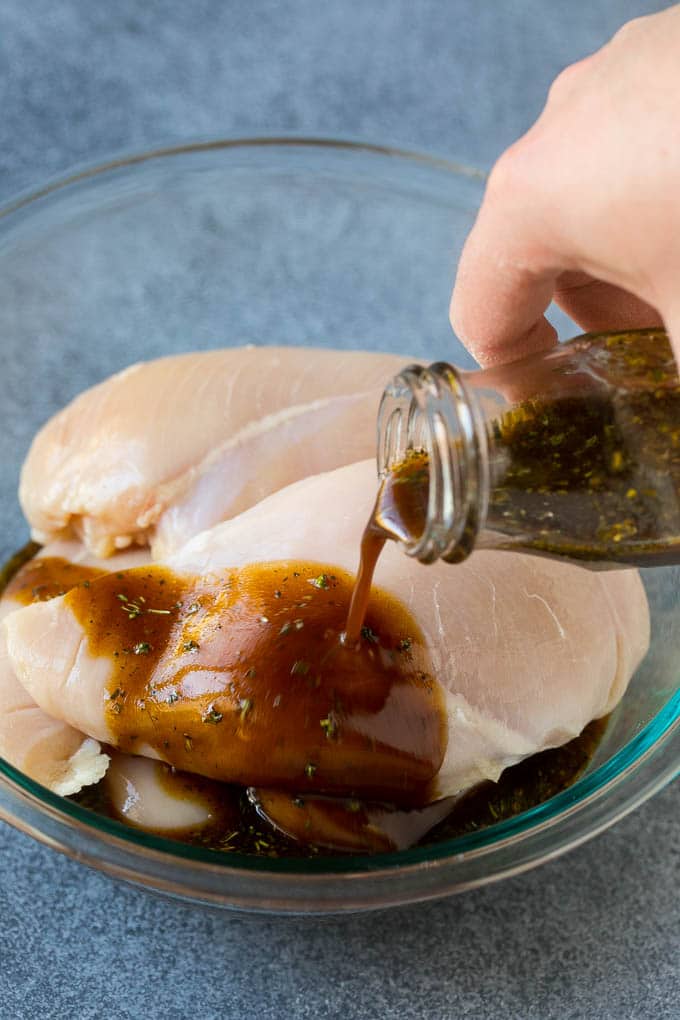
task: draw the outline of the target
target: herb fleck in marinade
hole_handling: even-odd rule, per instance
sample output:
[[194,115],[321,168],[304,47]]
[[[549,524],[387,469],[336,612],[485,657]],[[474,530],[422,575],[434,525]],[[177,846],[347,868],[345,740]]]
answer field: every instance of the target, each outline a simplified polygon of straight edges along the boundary
[[578,737],[563,746],[543,751],[504,771],[497,783],[485,782],[474,788],[455,805],[450,815],[420,840],[421,845],[429,845],[444,839],[451,839],[515,816],[536,806],[561,792],[575,782],[588,766],[606,729],[608,717],[591,722]]

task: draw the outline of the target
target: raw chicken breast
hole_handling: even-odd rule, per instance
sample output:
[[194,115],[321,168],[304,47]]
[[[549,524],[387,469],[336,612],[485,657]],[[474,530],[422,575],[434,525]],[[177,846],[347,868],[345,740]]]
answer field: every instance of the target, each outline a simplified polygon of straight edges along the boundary
[[231,815],[233,825],[237,820],[236,810],[220,784],[202,780],[196,783],[192,776],[169,769],[166,765],[146,758],[112,752],[110,765],[105,781],[109,802],[114,812],[130,825],[150,831],[176,836],[191,831],[195,833],[218,821],[222,822]]
[[304,799],[292,797],[284,790],[251,790],[247,794],[262,818],[283,834],[303,845],[321,846],[332,850],[357,853],[374,853],[405,849],[413,845],[451,812],[456,798],[446,797],[420,808],[403,809],[378,803],[349,801],[333,797],[305,795]]
[[[120,819],[137,828],[177,838],[206,831],[237,832],[243,823],[237,789],[172,769],[158,761],[113,751],[104,784],[109,809]],[[349,803],[334,798],[305,796],[303,803],[282,790],[249,790],[249,798],[259,815],[281,832],[303,845],[313,845],[341,851],[362,852],[391,851],[412,845],[451,811],[453,802],[448,798],[419,810],[388,809],[385,805]]]
[[[649,614],[643,586],[635,570],[595,573],[564,563],[512,553],[478,552],[461,565],[419,566],[389,542],[376,571],[376,584],[405,604],[423,633],[433,669],[445,696],[447,741],[432,797],[455,795],[485,779],[496,780],[504,768],[540,750],[566,742],[578,734],[588,722],[612,710],[649,645]],[[301,481],[280,491],[238,517],[200,534],[166,562],[177,575],[211,577],[229,568],[274,561],[311,561],[354,572],[360,538],[370,511],[376,487],[373,463],[363,462]],[[23,685],[44,709],[99,740],[115,741],[106,713],[111,661],[91,654],[83,628],[63,597],[14,612],[3,624],[12,663]]]
[[[0,755],[12,765],[54,792],[66,796],[76,793],[84,786],[98,782],[106,771],[109,759],[101,750],[99,743],[58,718],[52,717],[39,708],[18,680],[8,657],[4,635],[0,631]],[[101,564],[76,541],[54,542],[42,550],[36,560],[59,558],[75,564],[97,568]],[[141,550],[120,554],[115,561],[116,567],[123,569],[140,565],[148,559],[148,554]],[[11,590],[0,598],[0,620],[19,609],[23,603]],[[111,568],[111,561],[107,561],[107,568]]]
[[396,355],[298,348],[250,347],[175,356],[133,366],[81,395],[46,424],[34,440],[21,476],[20,499],[36,540],[44,543],[60,536],[77,535],[97,556],[108,556],[116,549],[152,541],[156,558],[167,554],[198,532],[235,515],[285,485],[319,471],[344,465],[372,454],[375,447],[375,417],[384,382],[403,367],[405,359]]

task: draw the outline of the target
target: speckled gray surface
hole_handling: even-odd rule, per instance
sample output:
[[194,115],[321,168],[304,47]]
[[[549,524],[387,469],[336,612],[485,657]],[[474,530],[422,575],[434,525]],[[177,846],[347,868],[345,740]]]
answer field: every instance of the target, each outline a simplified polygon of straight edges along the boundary
[[[5,1018],[241,1018],[528,1018],[680,1018],[679,786],[675,785],[598,839],[531,873],[451,900],[361,918],[317,921],[232,917],[159,900],[115,883],[53,853],[6,826],[0,826],[0,1017]],[[286,131],[355,134],[429,148],[484,166],[535,117],[549,82],[562,66],[596,47],[626,18],[662,6],[633,0],[466,2],[351,0],[343,3],[135,2],[100,3],[3,0],[0,10],[0,199],[80,160],[187,136]],[[34,409],[64,389],[78,389],[78,365],[68,364],[50,396],[31,395]],[[26,405],[18,394],[0,408],[4,429],[15,433]]]

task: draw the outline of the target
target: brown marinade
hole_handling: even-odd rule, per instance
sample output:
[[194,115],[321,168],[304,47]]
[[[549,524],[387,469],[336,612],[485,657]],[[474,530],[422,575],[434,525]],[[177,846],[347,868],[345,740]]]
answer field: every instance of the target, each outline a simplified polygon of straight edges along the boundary
[[157,565],[106,575],[72,590],[65,599],[85,630],[91,655],[108,657],[111,666],[106,717],[116,746],[131,754],[149,748],[174,767],[231,783],[311,790],[418,802],[426,796],[428,785],[440,767],[446,748],[446,722],[441,687],[435,682],[422,634],[407,610],[388,595],[374,590],[357,646],[341,642],[353,581],[348,574],[312,562],[256,564],[205,579],[183,577]]
[[[585,768],[607,724],[605,719],[587,725],[582,734],[566,746],[539,754],[505,772],[498,784],[487,783],[472,792],[452,814],[421,840],[422,845],[452,837],[513,816],[551,797],[574,781]],[[211,782],[191,773],[183,776],[188,797],[194,788],[220,802],[213,824],[194,831],[175,833],[174,838],[223,853],[241,853],[264,857],[312,857],[338,853],[313,845],[304,845],[272,829],[255,810],[243,786]],[[168,576],[141,568],[141,580],[121,586],[121,580],[128,579],[130,572],[107,575],[118,582],[111,587],[116,603],[108,603],[114,623],[107,633],[102,612],[100,622],[100,637],[116,659],[112,635],[124,636],[126,668],[117,677],[124,675],[130,691],[129,678],[141,685],[157,650],[135,655],[134,646],[176,632],[181,615],[177,609],[170,613],[138,613],[133,606],[165,609],[189,599],[176,577],[165,592]],[[50,598],[76,583],[85,597],[102,571],[70,564],[53,558],[32,559],[39,550],[33,543],[11,560],[2,578],[9,578],[4,592],[25,604]],[[294,620],[307,619],[300,603],[314,603],[314,593],[325,593],[327,612],[332,610],[335,627],[343,627],[351,579],[322,571],[314,564],[315,573],[297,568],[282,574],[272,593],[275,606],[268,623],[277,623],[281,640],[295,631],[284,629],[293,596]],[[75,796],[73,800],[98,813],[115,817],[104,781]],[[374,639],[389,608],[377,595],[377,603],[371,605],[363,642],[366,650],[375,652],[385,644],[384,632],[377,647]],[[335,821],[342,830],[346,816],[349,836],[364,810],[359,801],[339,798]],[[304,810],[306,795],[317,786],[317,772],[292,783],[291,809]],[[401,617],[402,624],[387,631],[403,652],[411,649],[418,632]],[[190,618],[207,611],[201,602],[218,604],[213,592],[195,598],[185,607]],[[325,716],[332,724],[321,727],[321,719],[317,720],[324,742],[337,742],[339,728],[333,733],[332,715]],[[127,709],[113,709],[121,697],[110,698],[110,710],[117,723]],[[283,585],[293,579],[300,584],[284,603]],[[255,687],[249,686],[244,696],[252,700],[243,722],[255,709]],[[180,776],[167,766],[175,797]],[[212,732],[218,732],[223,720],[203,723]],[[378,836],[365,850],[382,850]],[[153,603],[146,601],[144,578],[146,572],[146,593],[155,596]],[[138,704],[134,712],[138,717],[146,711]],[[84,608],[88,599],[77,599]],[[290,678],[307,676],[300,671]],[[270,691],[272,706],[277,696]],[[116,595],[126,595],[124,604]],[[135,592],[139,599],[128,602]],[[295,602],[302,590],[305,595]]]
[[23,565],[7,584],[3,593],[24,605],[45,601],[64,594],[71,589],[79,585],[87,585],[105,572],[100,569],[73,563],[61,558],[54,557],[32,558]]
[[411,451],[401,464],[383,478],[380,485],[373,513],[363,533],[361,541],[359,567],[351,598],[346,625],[346,636],[348,643],[352,644],[358,640],[371,595],[373,578],[378,559],[388,538],[405,540],[420,537],[425,526],[427,511],[429,484],[428,457],[421,451]]
[[[485,783],[474,789],[452,809],[451,814],[421,839],[418,845],[425,846],[480,830],[513,817],[540,804],[571,786],[585,770],[605,731],[608,719],[604,718],[590,723],[579,736],[563,746],[541,752],[513,767],[506,769],[497,783]],[[216,822],[198,830],[164,834],[183,842],[224,853],[239,853],[272,858],[307,858],[330,852],[317,844],[298,842],[271,828],[256,811],[243,788],[220,784],[220,810],[215,812]],[[370,842],[360,830],[354,849],[350,850],[350,844],[364,812],[363,802],[337,799],[335,835],[342,833],[348,845],[347,852],[380,852],[386,849],[378,831],[372,832]],[[84,806],[101,814],[117,818],[108,796],[105,783],[84,790],[73,798]],[[290,795],[290,810],[304,812],[308,806],[305,793]],[[203,791],[201,777],[186,776],[187,786]]]
[[680,384],[668,338],[652,333],[615,334],[591,344],[587,358],[593,374],[577,392],[562,394],[558,399],[540,398],[522,403],[496,424],[494,439],[500,456],[506,456],[510,466],[492,495],[487,526],[511,538],[522,536],[520,544],[531,549],[590,561],[618,562],[642,566],[677,562],[680,557]]

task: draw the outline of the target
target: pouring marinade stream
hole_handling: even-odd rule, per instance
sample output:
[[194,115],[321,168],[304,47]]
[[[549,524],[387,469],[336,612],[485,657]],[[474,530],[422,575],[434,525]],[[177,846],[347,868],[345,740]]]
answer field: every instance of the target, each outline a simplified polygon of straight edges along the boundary
[[393,538],[404,542],[421,534],[425,526],[429,488],[429,465],[427,455],[422,452],[411,452],[404,460],[385,476],[380,485],[375,506],[361,539],[359,565],[348,612],[344,640],[348,646],[357,646],[361,638],[363,626],[370,598],[372,581],[379,557],[388,539]]
[[[382,477],[376,503],[362,540],[359,568],[347,624],[347,643],[358,641],[373,574],[381,551],[388,539],[400,541],[409,553],[427,563],[439,558],[458,563],[475,548],[507,549],[572,559],[590,567],[667,565],[680,562],[680,380],[667,334],[661,328],[579,337],[546,354],[530,357],[496,369],[465,373],[444,364],[408,367],[386,390],[381,407],[379,441]],[[436,480],[434,498],[430,492],[433,476]]]

